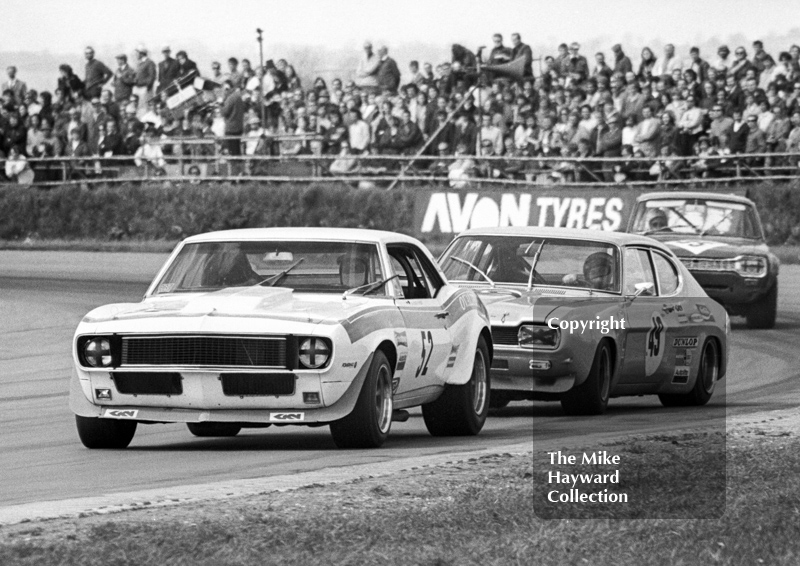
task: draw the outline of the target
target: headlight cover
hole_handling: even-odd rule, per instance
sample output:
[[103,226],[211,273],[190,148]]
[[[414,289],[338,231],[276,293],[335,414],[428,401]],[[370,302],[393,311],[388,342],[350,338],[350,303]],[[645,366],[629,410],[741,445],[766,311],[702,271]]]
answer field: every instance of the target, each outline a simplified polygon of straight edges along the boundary
[[111,366],[113,362],[113,358],[111,350],[111,342],[109,338],[105,337],[92,338],[86,341],[83,347],[83,352],[84,358],[87,364],[92,367],[107,367]]
[[523,325],[519,328],[518,335],[519,347],[532,349],[536,348],[541,349],[557,349],[560,339],[560,330],[547,327],[549,326],[529,325]]
[[298,358],[300,367],[306,369],[318,369],[327,365],[331,355],[331,348],[327,340],[315,337],[310,337],[301,339],[298,351]]
[[768,271],[768,262],[766,258],[761,256],[739,256],[734,262],[734,268],[737,273],[745,277],[765,277]]

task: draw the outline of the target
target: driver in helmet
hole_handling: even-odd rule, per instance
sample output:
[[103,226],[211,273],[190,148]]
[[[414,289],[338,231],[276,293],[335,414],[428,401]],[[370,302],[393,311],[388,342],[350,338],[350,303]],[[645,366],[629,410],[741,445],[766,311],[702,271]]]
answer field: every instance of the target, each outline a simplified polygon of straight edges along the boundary
[[582,274],[568,274],[564,276],[563,283],[569,285],[587,286],[592,289],[601,290],[613,290],[615,269],[613,257],[607,253],[600,251],[589,255],[584,262]]
[[669,232],[673,231],[669,227],[667,214],[663,209],[657,208],[652,211],[648,224],[648,232]]

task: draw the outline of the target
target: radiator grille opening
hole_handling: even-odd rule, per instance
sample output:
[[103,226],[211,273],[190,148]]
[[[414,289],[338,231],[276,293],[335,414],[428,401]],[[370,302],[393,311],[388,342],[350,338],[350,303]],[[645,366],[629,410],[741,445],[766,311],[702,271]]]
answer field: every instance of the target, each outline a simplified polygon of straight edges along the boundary
[[519,327],[508,327],[492,326],[492,338],[495,345],[506,346],[518,346],[519,344],[518,335]]
[[237,367],[286,367],[286,340],[281,338],[223,337],[213,336],[164,336],[134,337],[128,336],[122,338],[122,349],[121,366],[130,366]]

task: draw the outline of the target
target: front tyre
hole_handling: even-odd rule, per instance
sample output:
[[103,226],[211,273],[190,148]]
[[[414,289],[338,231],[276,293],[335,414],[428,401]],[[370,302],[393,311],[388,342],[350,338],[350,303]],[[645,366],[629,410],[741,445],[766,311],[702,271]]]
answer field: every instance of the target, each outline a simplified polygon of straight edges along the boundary
[[708,339],[704,345],[700,361],[700,366],[697,378],[694,386],[690,392],[685,394],[660,394],[659,399],[665,407],[679,406],[701,406],[707,404],[713,394],[719,375],[719,355],[716,340]]
[[604,413],[608,404],[610,393],[610,386],[613,373],[613,368],[611,352],[607,342],[602,342],[598,347],[587,379],[581,385],[574,387],[561,398],[561,405],[566,414],[573,416],[586,415],[599,415]]
[[393,370],[385,354],[380,350],[375,352],[368,374],[364,383],[353,411],[345,417],[330,424],[330,429],[336,446],[340,448],[378,448],[385,442],[391,427],[393,410],[392,383]]
[[446,385],[442,394],[436,401],[422,405],[423,418],[428,431],[434,436],[466,436],[477,435],[483,427],[488,413],[490,393],[489,353],[484,338],[480,337],[476,348],[470,381],[462,385]]
[[204,423],[187,423],[188,430],[196,437],[235,437],[240,431],[242,427],[235,424],[229,423],[202,422]]
[[768,293],[759,301],[749,305],[746,316],[748,328],[755,329],[770,329],[775,326],[777,309],[778,284],[776,282]]
[[81,441],[85,447],[92,449],[119,449],[126,448],[133,439],[137,426],[136,421],[87,417],[76,415],[76,426]]

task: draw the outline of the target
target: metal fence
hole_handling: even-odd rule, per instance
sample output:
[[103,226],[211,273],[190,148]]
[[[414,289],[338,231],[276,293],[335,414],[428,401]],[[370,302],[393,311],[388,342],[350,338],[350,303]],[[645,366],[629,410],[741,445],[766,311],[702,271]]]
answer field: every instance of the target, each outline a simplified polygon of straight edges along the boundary
[[[800,154],[788,153],[646,157],[546,157],[391,155],[322,155],[322,137],[281,135],[255,137],[162,139],[149,145],[152,151],[136,155],[33,158],[11,163],[11,167],[0,167],[9,173],[3,184],[24,184],[44,187],[68,184],[101,185],[148,181],[190,182],[194,184],[253,181],[272,183],[342,182],[354,187],[445,187],[463,189],[515,186],[623,186],[686,187],[767,181],[790,181],[800,177]],[[231,140],[239,140],[242,155],[231,155],[224,143]]]

